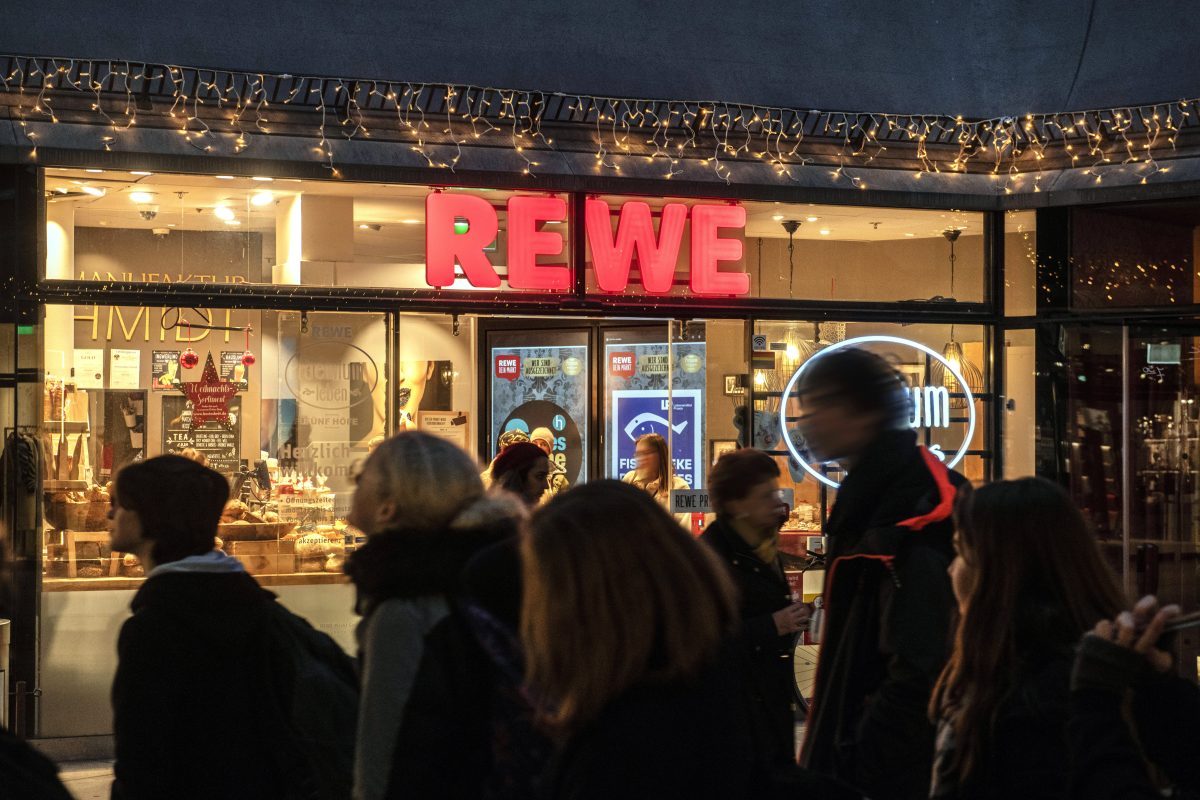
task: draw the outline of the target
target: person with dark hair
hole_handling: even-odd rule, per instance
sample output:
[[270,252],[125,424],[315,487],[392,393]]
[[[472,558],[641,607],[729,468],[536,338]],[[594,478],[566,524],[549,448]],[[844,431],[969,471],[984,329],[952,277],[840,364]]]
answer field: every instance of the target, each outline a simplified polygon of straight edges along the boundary
[[275,610],[274,596],[262,589],[238,561],[214,549],[217,527],[230,490],[225,478],[207,467],[181,456],[165,455],[127,466],[117,474],[109,517],[113,550],[136,554],[148,575],[131,602],[132,616],[122,625],[118,645],[118,665],[112,688],[115,747],[113,800],[173,798],[283,798],[295,778],[281,770],[280,743],[287,740],[286,722],[272,701],[276,686],[270,683],[272,658],[264,633]]
[[954,559],[949,570],[959,618],[952,654],[934,689],[928,712],[938,730],[930,798],[955,799],[1066,798],[1071,764],[1066,735],[1070,675],[1077,641],[1099,621],[1114,617],[1124,605],[1121,590],[1078,510],[1062,488],[1041,478],[999,481],[959,495],[955,512]]
[[493,483],[493,471],[496,458],[512,445],[531,441],[530,434],[519,428],[512,428],[501,433],[498,439],[496,451],[496,455],[480,475],[484,488],[489,490]]
[[738,590],[740,626],[737,642],[745,667],[742,673],[746,691],[754,702],[756,747],[776,766],[795,762],[793,641],[808,619],[808,607],[793,601],[778,553],[779,530],[788,513],[779,490],[780,469],[773,458],[756,449],[739,449],[721,456],[709,475],[709,490],[716,516],[700,538],[721,559]]
[[911,395],[902,377],[877,355],[849,347],[827,352],[802,374],[788,415],[797,414],[805,446],[818,462],[839,462],[847,472],[826,526],[828,563],[823,594],[825,615],[817,674],[801,757],[801,765],[845,781],[876,800],[928,797],[935,732],[927,714],[931,693],[947,657],[954,605],[947,569],[953,558],[951,514],[957,486],[965,482],[930,451],[918,446],[911,424]]
[[723,656],[723,647],[737,620],[735,589],[724,568],[708,549],[698,544],[646,493],[617,481],[603,480],[583,485],[556,497],[534,514],[522,545],[524,594],[520,634],[527,665],[526,677],[541,722],[563,743],[547,774],[541,795],[549,800],[761,797],[755,783],[768,777],[756,769],[732,667]]
[[[1150,800],[1167,797],[1195,800],[1200,797],[1200,762],[1197,745],[1200,740],[1200,690],[1193,681],[1174,675],[1170,641],[1163,642],[1165,626],[1181,612],[1177,605],[1160,608],[1157,598],[1149,595],[1114,618],[1101,619],[1080,643],[1071,677],[1070,717],[1067,728],[1071,774],[1069,796],[1091,800]],[[1159,780],[1151,778],[1151,767]]]
[[519,442],[506,448],[493,462],[491,475],[494,486],[510,492],[520,498],[527,507],[534,507],[547,492],[550,467],[549,458],[541,448],[530,442]]

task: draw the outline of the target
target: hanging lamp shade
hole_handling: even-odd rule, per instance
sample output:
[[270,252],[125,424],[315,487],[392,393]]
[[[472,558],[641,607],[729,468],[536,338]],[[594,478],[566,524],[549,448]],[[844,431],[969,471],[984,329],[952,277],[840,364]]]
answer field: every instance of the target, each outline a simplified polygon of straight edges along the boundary
[[[966,382],[966,389],[976,396],[984,391],[984,377],[980,369],[967,359],[960,343],[952,338],[943,348],[942,355],[946,362],[953,366]],[[964,389],[954,374],[939,361],[935,361],[930,367],[930,376],[933,383],[943,385],[952,395],[964,393]],[[966,397],[952,397],[950,401],[951,408],[964,409],[967,405]]]

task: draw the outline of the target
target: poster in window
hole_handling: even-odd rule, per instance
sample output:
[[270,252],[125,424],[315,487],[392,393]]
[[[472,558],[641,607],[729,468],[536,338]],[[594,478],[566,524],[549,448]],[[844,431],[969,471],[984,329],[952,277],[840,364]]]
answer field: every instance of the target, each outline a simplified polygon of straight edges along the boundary
[[448,440],[465,450],[469,449],[470,435],[469,417],[464,411],[420,411],[417,420],[419,429],[425,432]]
[[[562,474],[571,486],[587,480],[588,380],[587,369],[588,349],[586,345],[563,345],[556,346],[492,347],[490,352],[491,380],[491,440],[494,446],[504,431],[517,429],[529,434],[540,428],[549,429],[553,440],[550,458],[554,469]],[[578,336],[571,333],[538,335],[543,340],[573,340]]]
[[179,362],[180,350],[153,350],[151,363],[152,373],[152,390],[157,391],[179,390],[182,385],[179,373],[180,367]]
[[670,393],[662,389],[635,390],[615,390],[611,394],[609,443],[612,462],[616,467],[616,474],[623,475],[637,467],[635,453],[637,439],[646,434],[658,434],[668,441],[672,457],[674,475],[684,479],[692,489],[703,488],[704,471],[703,458],[697,458],[703,454],[702,391],[698,389],[677,389]]
[[249,387],[249,369],[241,362],[245,351],[220,351],[220,375],[222,379],[235,384],[240,392],[246,391]]
[[229,404],[229,426],[213,421],[194,428],[191,424],[192,407],[185,396],[163,396],[162,400],[163,424],[162,452],[177,454],[190,447],[205,455],[209,467],[227,476],[236,473],[240,467],[241,415],[241,398],[234,397]]
[[141,388],[140,375],[140,365],[141,351],[134,349],[119,349],[113,348],[110,353],[110,363],[109,388],[116,390],[136,390]]
[[73,353],[73,361],[74,381],[77,388],[86,389],[104,389],[104,349],[84,349],[76,348]]
[[[705,440],[706,346],[705,342],[675,342],[669,348],[666,342],[614,341],[616,334],[606,342],[606,389],[609,413],[609,437],[606,456],[607,477],[619,478],[635,467],[634,452],[637,437],[647,433],[658,433],[670,442],[676,474],[685,479],[694,490],[704,488],[706,454],[702,446]],[[676,398],[673,406],[667,403],[668,395]],[[668,418],[672,434],[668,436]]]

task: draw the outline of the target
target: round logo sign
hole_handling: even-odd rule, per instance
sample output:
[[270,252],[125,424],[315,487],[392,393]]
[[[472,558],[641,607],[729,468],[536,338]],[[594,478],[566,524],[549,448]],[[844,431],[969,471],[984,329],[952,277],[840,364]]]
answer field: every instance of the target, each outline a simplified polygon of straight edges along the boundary
[[516,428],[531,431],[539,427],[551,428],[555,436],[550,457],[556,467],[564,471],[567,479],[572,485],[576,483],[579,477],[583,461],[583,451],[581,435],[576,424],[563,408],[553,402],[542,400],[533,400],[522,404],[513,410],[500,426],[502,431]]
[[[966,394],[967,429],[960,445],[947,462],[947,466],[953,468],[964,458],[974,436],[976,421],[974,398],[958,368],[938,352],[920,343],[898,337],[880,335],[859,337],[841,341],[815,353],[802,364],[791,377],[781,397],[781,409],[785,412],[804,372],[821,358],[839,349],[872,344],[900,345],[914,349],[938,362],[956,381],[962,392]],[[951,403],[948,389],[943,386],[910,387],[912,395],[912,410],[910,425],[914,428],[949,428]],[[794,461],[815,479],[833,488],[838,488],[840,484],[822,473],[811,464],[797,442],[798,431],[788,429],[787,413],[780,413],[780,426],[782,439]],[[931,451],[945,462],[948,456],[935,446]]]

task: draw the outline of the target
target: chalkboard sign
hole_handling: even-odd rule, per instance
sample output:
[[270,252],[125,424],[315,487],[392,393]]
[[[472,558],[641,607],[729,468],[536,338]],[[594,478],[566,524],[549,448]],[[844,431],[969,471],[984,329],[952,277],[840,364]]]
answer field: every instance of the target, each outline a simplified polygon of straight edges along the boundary
[[190,426],[191,410],[187,398],[180,396],[163,396],[163,454],[178,453],[190,446],[207,457],[209,467],[228,476],[240,470],[240,450],[241,428],[240,397],[230,401],[230,424],[228,428],[216,422],[210,422],[193,430]]

